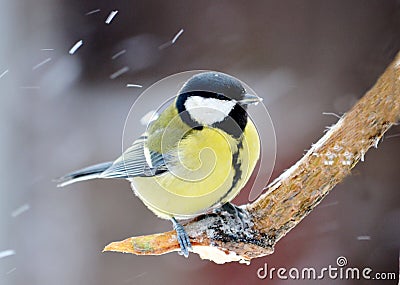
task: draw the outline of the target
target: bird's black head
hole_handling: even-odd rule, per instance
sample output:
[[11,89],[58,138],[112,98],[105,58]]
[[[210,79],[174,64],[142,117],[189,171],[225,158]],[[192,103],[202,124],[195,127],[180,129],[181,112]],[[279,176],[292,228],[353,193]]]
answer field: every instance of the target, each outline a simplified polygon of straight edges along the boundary
[[176,102],[176,106],[183,121],[196,130],[207,126],[221,129],[234,137],[240,137],[247,123],[247,116],[246,109],[248,104],[261,101],[257,96],[247,94],[245,89],[239,80],[231,76],[217,72],[204,72],[194,76],[187,81],[179,92]]

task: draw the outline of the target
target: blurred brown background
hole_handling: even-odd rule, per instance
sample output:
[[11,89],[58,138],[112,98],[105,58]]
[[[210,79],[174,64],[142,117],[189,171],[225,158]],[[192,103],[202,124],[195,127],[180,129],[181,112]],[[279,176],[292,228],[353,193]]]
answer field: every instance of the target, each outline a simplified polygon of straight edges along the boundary
[[[1,99],[0,110],[0,169],[0,251],[14,249],[16,254],[0,259],[0,284],[97,284],[364,284],[364,281],[338,280],[259,280],[256,271],[262,266],[292,268],[336,266],[337,256],[346,256],[350,266],[385,272],[398,272],[400,234],[399,181],[400,137],[387,138],[365,156],[365,162],[358,165],[351,176],[336,188],[303,222],[278,244],[273,255],[255,260],[248,266],[236,264],[217,265],[201,260],[193,253],[187,260],[175,253],[157,257],[142,257],[112,253],[101,253],[103,246],[113,240],[172,229],[170,223],[156,218],[132,193],[125,181],[92,181],[58,189],[52,179],[83,166],[115,158],[120,154],[123,124],[132,103],[144,89],[165,76],[190,69],[212,69],[232,74],[247,83],[264,99],[275,126],[278,146],[274,178],[293,164],[323,133],[325,127],[336,122],[336,117],[321,114],[325,112],[345,113],[374,82],[400,48],[400,1],[182,1],[120,1],[2,0],[0,6],[0,73]],[[160,50],[159,46],[170,40],[182,27],[184,31],[174,45]],[[109,76],[126,65],[130,70],[113,80]],[[84,44],[72,55],[68,54],[69,49],[81,38]],[[110,24],[104,23],[111,10],[119,11]],[[244,204],[249,194],[244,191],[235,202]],[[125,87],[127,83],[144,85],[142,89]],[[162,102],[167,94],[159,94],[154,103]],[[400,128],[395,126],[388,135],[400,134]],[[115,59],[111,57],[121,50],[127,51]],[[375,282],[373,284],[394,284],[398,281]]]

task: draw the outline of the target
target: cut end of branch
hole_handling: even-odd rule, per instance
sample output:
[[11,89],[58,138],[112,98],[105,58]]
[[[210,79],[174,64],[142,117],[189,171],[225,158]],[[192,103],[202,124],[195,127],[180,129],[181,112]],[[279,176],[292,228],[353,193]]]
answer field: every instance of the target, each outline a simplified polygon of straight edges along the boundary
[[103,252],[110,251],[116,252],[129,253],[139,255],[158,255],[178,250],[179,246],[173,232],[165,232],[167,233],[156,234],[144,236],[132,237],[121,241],[109,243],[104,249]]

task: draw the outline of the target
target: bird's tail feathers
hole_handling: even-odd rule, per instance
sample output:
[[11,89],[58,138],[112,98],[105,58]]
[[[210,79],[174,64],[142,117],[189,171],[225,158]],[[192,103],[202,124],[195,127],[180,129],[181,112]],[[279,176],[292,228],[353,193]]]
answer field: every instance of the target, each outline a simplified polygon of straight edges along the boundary
[[57,187],[63,187],[76,182],[81,181],[89,180],[97,178],[101,178],[101,174],[106,170],[112,165],[112,162],[106,162],[98,164],[97,164],[72,172],[56,180],[58,182]]

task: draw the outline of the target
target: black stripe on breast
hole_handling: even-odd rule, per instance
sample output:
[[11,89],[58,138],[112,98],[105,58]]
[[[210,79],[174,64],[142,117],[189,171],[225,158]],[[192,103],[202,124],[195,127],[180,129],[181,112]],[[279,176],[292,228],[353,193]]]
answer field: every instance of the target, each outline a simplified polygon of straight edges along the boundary
[[237,146],[237,150],[232,156],[232,164],[234,172],[234,174],[231,186],[229,190],[212,206],[214,206],[224,200],[230,193],[235,187],[242,176],[242,172],[241,165],[238,161],[240,152],[243,148],[243,143],[242,139],[240,139]]

